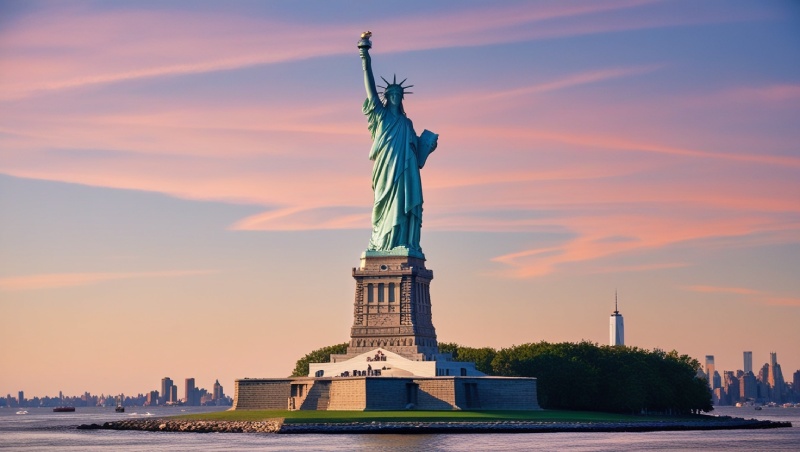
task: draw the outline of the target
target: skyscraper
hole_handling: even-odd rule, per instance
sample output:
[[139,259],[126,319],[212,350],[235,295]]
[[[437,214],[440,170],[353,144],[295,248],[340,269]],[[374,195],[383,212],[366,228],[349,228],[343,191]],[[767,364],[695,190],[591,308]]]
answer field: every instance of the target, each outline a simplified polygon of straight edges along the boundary
[[723,386],[725,391],[726,399],[726,403],[731,405],[734,404],[740,400],[740,394],[741,392],[740,387],[739,380],[732,371],[724,371],[724,377]]
[[777,362],[777,354],[774,352],[770,352],[769,376],[767,382],[770,388],[770,398],[772,402],[783,403],[784,381],[780,365]]
[[706,377],[711,388],[714,389],[714,376],[715,372],[714,357],[713,355],[706,355],[705,360],[705,369]]
[[744,367],[743,369],[744,373],[752,372],[752,351],[745,351],[743,352],[744,362]]
[[213,393],[212,400],[216,401],[217,400],[223,398],[223,388],[217,379],[214,385],[213,389]]
[[150,391],[146,396],[145,406],[154,406],[158,404],[159,395],[159,391]]
[[757,380],[755,376],[752,372],[748,372],[743,375],[739,380],[740,394],[740,398],[743,402],[748,400],[755,401],[758,396],[758,390],[757,388],[758,384]]
[[185,378],[185,404],[191,406],[196,405],[195,400],[195,378]]
[[172,380],[168,377],[164,377],[161,382],[161,390],[160,394],[161,398],[160,400],[162,404],[166,403],[166,402],[170,401],[171,388],[174,384]]
[[618,300],[616,290],[615,293],[615,310],[613,314],[611,314],[610,321],[610,346],[624,345],[624,328],[623,317],[618,310]]

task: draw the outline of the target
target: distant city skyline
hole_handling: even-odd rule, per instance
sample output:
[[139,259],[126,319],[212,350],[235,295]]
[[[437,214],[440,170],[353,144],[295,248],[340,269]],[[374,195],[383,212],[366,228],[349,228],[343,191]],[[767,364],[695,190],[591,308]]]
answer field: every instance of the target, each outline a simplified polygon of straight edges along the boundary
[[78,401],[85,406],[113,406],[121,404],[146,406],[151,405],[182,405],[193,406],[210,404],[215,405],[230,405],[232,401],[231,397],[224,393],[224,387],[216,378],[211,392],[203,388],[195,387],[194,378],[186,378],[185,398],[177,398],[177,386],[170,377],[163,377],[161,381],[160,389],[134,392],[130,393],[120,392],[99,392],[85,391],[77,395],[63,395],[63,391],[58,390],[58,395],[54,396],[49,393],[45,394],[30,394],[26,397],[24,389],[19,391],[15,400],[9,392],[5,397],[0,397],[0,406],[34,406],[33,401],[38,399],[42,406],[74,405]]
[[752,369],[752,353],[748,351],[743,351],[743,368],[732,370],[726,369],[721,372],[715,367],[715,359],[713,355],[706,355],[705,362],[702,370],[712,392],[713,404],[718,405],[733,405],[738,403],[763,404],[769,403],[780,404],[788,403],[792,404],[800,402],[800,369],[793,372],[788,382],[783,374],[782,367],[778,361],[777,353],[770,352],[769,361],[759,368],[757,375],[747,368]]
[[610,294],[619,287],[626,345],[688,354],[699,361],[713,353],[718,370],[741,366],[743,349],[753,352],[755,374],[775,351],[784,369],[800,369],[800,148],[800,58],[800,13],[793,2],[607,0],[470,2],[409,0],[394,10],[379,2],[57,2],[31,0],[0,2],[0,318],[0,363],[0,388],[29,394],[133,392],[170,374],[184,397],[184,375],[204,384],[247,377],[288,376],[299,358],[312,350],[348,341],[353,318],[353,270],[369,243],[373,197],[363,74],[356,44],[362,32],[371,30],[374,74],[415,85],[403,105],[416,126],[439,134],[438,146],[423,170],[424,211],[420,244],[435,278],[430,285],[431,312],[439,341],[496,348],[541,341],[609,343]]

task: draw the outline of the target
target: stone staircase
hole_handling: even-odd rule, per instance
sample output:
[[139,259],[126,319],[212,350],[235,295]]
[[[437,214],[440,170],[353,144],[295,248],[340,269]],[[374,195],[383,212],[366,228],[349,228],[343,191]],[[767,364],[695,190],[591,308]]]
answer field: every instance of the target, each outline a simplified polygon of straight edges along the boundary
[[309,388],[308,393],[299,408],[301,410],[327,410],[329,405],[330,397],[330,381],[315,381],[313,385]]

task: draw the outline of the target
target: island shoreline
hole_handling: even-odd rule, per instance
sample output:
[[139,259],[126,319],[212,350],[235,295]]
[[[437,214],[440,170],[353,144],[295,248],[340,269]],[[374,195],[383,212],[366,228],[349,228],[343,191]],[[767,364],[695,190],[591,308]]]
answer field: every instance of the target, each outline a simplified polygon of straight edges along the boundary
[[718,430],[767,429],[792,427],[791,422],[783,422],[737,418],[714,418],[691,420],[627,422],[547,422],[525,421],[426,422],[422,421],[397,421],[385,422],[371,421],[316,423],[285,423],[282,417],[257,421],[193,420],[162,418],[134,419],[106,422],[102,424],[82,424],[76,428],[84,430],[127,430],[157,432],[216,433],[321,434],[444,434],[521,433],[595,433]]

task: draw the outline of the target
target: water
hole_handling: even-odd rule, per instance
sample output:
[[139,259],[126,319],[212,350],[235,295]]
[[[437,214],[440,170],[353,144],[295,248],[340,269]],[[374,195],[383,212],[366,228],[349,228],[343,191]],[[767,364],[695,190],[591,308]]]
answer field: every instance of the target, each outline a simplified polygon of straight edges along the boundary
[[777,429],[682,432],[614,433],[473,434],[377,435],[312,435],[163,433],[75,429],[78,424],[97,423],[125,418],[146,416],[147,411],[157,417],[185,413],[215,411],[220,408],[191,407],[139,408],[127,407],[127,413],[115,413],[113,408],[77,408],[76,413],[53,413],[51,408],[27,408],[28,415],[16,415],[18,409],[0,408],[0,449],[27,451],[59,450],[66,451],[106,451],[125,452],[146,450],[153,451],[230,451],[250,450],[273,451],[455,451],[508,451],[529,450],[626,451],[681,450],[694,449],[708,451],[753,450],[800,450],[800,408],[765,408],[758,412],[750,408],[720,407],[713,414],[791,422],[794,427]]

